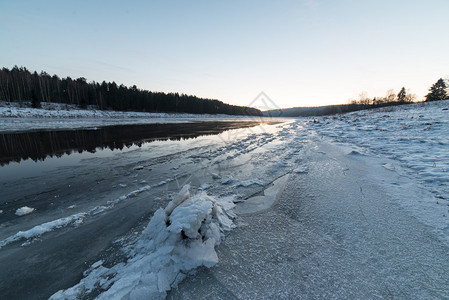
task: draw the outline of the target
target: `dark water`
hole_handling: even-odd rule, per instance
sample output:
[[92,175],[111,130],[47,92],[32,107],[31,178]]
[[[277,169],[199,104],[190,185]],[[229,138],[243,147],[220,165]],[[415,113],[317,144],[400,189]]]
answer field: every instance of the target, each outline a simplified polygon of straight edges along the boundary
[[96,129],[63,130],[41,131],[37,131],[13,133],[0,133],[0,166],[6,165],[12,162],[19,162],[29,159],[36,161],[44,160],[49,157],[60,157],[66,154],[89,152],[94,153],[99,150],[109,149],[111,150],[128,148],[134,145],[140,146],[145,143],[161,140],[179,140],[193,138],[206,135],[215,135],[228,130],[256,126],[261,122],[198,122],[196,123],[160,124],[130,125],[121,125],[104,127]]
[[[55,292],[74,285],[83,277],[83,272],[89,264],[106,257],[112,261],[119,260],[121,255],[114,243],[118,238],[132,236],[146,224],[155,210],[166,205],[170,196],[188,181],[197,186],[212,178],[209,172],[217,172],[238,160],[225,160],[233,148],[232,141],[241,137],[232,135],[229,142],[226,138],[229,133],[242,132],[242,137],[257,130],[259,122],[199,122],[195,123],[118,126],[105,127],[97,129],[41,131],[5,134],[0,134],[0,211],[0,241],[19,232],[78,213],[88,213],[81,226],[72,224],[47,233],[34,239],[30,244],[22,246],[24,240],[9,244],[0,249],[0,299],[46,299]],[[109,202],[138,189],[146,185],[152,185],[151,190],[126,199],[102,213],[90,213],[91,208],[107,206]],[[37,211],[27,216],[19,217],[15,214],[16,209],[25,206],[33,207]],[[194,156],[214,151],[216,158],[223,162],[214,165],[209,161],[210,157]],[[157,184],[167,179],[172,179],[166,184]],[[230,148],[225,147],[230,142]]]
[[[235,122],[203,122],[178,124],[106,127],[98,129],[41,131],[0,135],[1,158],[4,165],[0,167],[0,224],[0,242],[20,232],[25,232],[82,212],[85,216],[79,224],[75,223],[24,239],[9,243],[0,248],[0,299],[46,299],[58,290],[70,287],[78,283],[89,265],[101,259],[112,265],[122,261],[125,254],[121,251],[122,239],[131,239],[146,226],[154,212],[159,208],[165,206],[184,184],[191,184],[193,191],[204,184],[211,186],[207,191],[213,195],[239,194],[243,199],[261,191],[262,186],[240,187],[222,185],[212,174],[220,174],[225,177],[231,174],[244,178],[260,177],[269,178],[263,174],[253,174],[256,167],[269,155],[276,155],[263,145],[277,142],[267,132],[281,130],[274,126],[257,126],[260,122]],[[15,214],[17,209],[26,205],[35,209],[32,214],[20,217]],[[147,186],[152,188],[125,198],[121,198]],[[277,177],[276,168],[266,174]],[[263,124],[272,124],[280,121],[270,121]]]

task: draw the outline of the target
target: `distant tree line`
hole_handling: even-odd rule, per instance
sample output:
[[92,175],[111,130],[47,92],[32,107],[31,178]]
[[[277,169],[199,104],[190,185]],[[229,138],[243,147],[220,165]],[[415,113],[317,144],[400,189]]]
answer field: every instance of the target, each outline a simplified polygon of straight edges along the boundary
[[[330,115],[380,107],[399,105],[416,102],[416,96],[404,87],[402,87],[398,94],[395,94],[393,90],[387,91],[386,95],[382,97],[369,98],[365,92],[360,94],[358,100],[349,100],[348,104],[322,106],[318,107],[297,107],[285,109],[281,109],[266,111],[262,112],[264,116],[277,117],[300,117]],[[425,101],[429,101],[444,100],[449,98],[447,90],[447,85],[441,77],[435,84],[433,84],[425,98]]]
[[[377,107],[382,106],[397,105],[410,103],[416,101],[416,95],[412,94],[403,87],[400,91],[396,96],[392,89],[388,91],[385,97],[376,97],[372,98],[366,97],[366,93],[359,94],[359,100],[350,100],[349,104],[357,104],[370,106]],[[449,98],[447,90],[447,85],[442,77],[437,82],[430,87],[429,92],[425,97],[425,101],[431,101],[444,100]]]
[[280,109],[265,111],[263,113],[264,116],[269,117],[298,117],[321,116],[330,115],[355,111],[371,108],[371,105],[357,104],[341,104],[339,105],[333,105],[310,107],[297,107],[285,109]]
[[153,92],[136,88],[136,85],[127,88],[124,84],[118,85],[114,82],[87,82],[86,78],[81,77],[76,79],[68,78],[60,78],[56,75],[51,76],[44,71],[40,73],[28,71],[25,67],[15,67],[10,70],[6,68],[0,69],[0,100],[11,102],[18,102],[22,105],[23,101],[31,101],[33,107],[39,108],[41,102],[53,102],[77,105],[85,109],[88,105],[93,105],[102,110],[106,110],[150,112],[171,112],[201,114],[205,113],[212,114],[247,115],[259,116],[262,114],[260,110],[253,108],[226,104],[218,100],[212,99],[205,99],[189,95],[174,93]]
[[367,97],[366,93],[361,93],[358,100],[350,100],[348,104],[322,106],[318,107],[299,107],[287,109],[269,111],[264,113],[265,116],[273,116],[296,117],[301,116],[305,117],[310,116],[317,116],[330,115],[355,111],[380,107],[399,105],[410,103],[416,101],[416,96],[408,91],[403,86],[399,93],[395,94],[393,90],[389,90],[384,97],[377,97],[371,98]]
[[402,87],[399,93],[395,94],[393,90],[388,90],[385,96],[381,97],[377,97],[371,98],[367,97],[365,92],[361,93],[358,100],[350,100],[348,104],[356,104],[366,106],[379,107],[404,104],[411,103],[416,101],[416,95],[410,93],[410,91],[407,91],[405,87]]

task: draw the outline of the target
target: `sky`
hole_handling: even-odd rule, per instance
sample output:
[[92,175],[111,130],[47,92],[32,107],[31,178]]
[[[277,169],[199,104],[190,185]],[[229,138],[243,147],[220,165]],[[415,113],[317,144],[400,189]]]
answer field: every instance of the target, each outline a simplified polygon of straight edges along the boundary
[[[372,0],[368,0],[224,1],[173,1],[126,1],[0,0],[0,67],[23,66],[32,71],[43,71],[63,77],[84,77],[89,81],[110,81],[153,91],[185,93],[238,105],[251,105],[261,108],[282,108],[346,103],[364,93],[369,97],[384,96],[391,88],[397,94],[403,85],[420,100],[440,77],[449,78],[449,0]],[[271,100],[262,106],[258,97],[262,91]]]

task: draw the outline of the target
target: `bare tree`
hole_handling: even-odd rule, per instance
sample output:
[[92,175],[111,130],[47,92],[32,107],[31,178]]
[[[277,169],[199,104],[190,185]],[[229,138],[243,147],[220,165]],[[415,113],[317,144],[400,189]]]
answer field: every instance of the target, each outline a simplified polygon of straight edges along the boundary
[[411,93],[410,89],[407,89],[406,97],[405,98],[405,102],[408,103],[416,102],[417,97],[416,94]]
[[395,94],[393,89],[391,89],[387,91],[385,99],[386,103],[391,103],[395,101],[396,99],[396,94]]
[[359,104],[365,105],[369,105],[371,104],[371,100],[368,96],[366,91],[365,91],[359,94]]

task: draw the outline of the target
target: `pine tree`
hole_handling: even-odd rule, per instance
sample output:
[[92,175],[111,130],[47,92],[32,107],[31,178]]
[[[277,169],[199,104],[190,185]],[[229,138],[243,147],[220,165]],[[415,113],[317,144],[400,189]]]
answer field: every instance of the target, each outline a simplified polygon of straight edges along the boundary
[[104,82],[100,83],[92,82],[88,83],[85,77],[81,77],[75,80],[69,77],[61,78],[55,75],[51,76],[45,72],[37,73],[36,71],[32,73],[25,68],[15,66],[11,71],[6,68],[0,68],[0,100],[5,101],[20,102],[31,100],[33,107],[40,107],[42,102],[54,102],[79,105],[83,107],[90,105],[96,105],[101,109],[128,110],[136,111],[161,112],[206,113],[216,114],[220,113],[224,114],[251,115],[263,115],[259,109],[230,105],[214,99],[207,99],[176,93],[153,92],[139,89],[135,85],[129,88],[122,84],[118,85],[114,82]]
[[440,78],[436,83],[432,85],[432,87],[428,90],[430,91],[426,96],[426,101],[430,101],[443,100],[449,98],[446,90],[447,86],[442,78]]
[[398,102],[403,103],[405,102],[407,96],[406,92],[405,87],[402,87],[402,88],[398,94],[397,96]]

